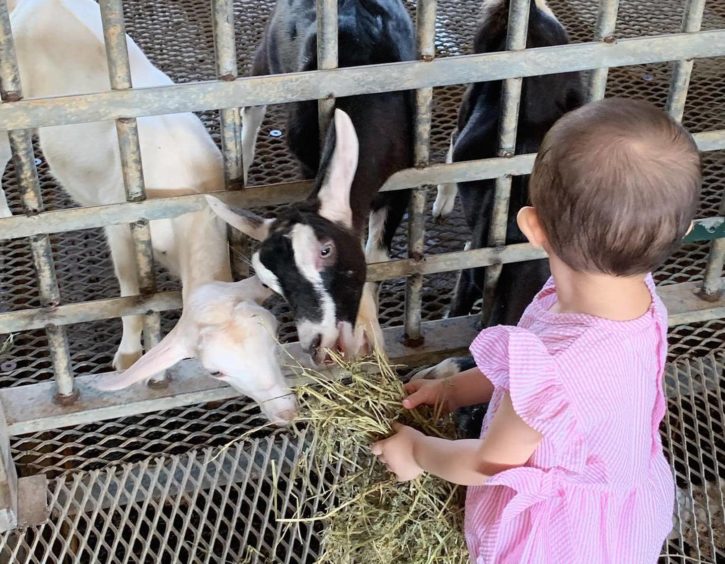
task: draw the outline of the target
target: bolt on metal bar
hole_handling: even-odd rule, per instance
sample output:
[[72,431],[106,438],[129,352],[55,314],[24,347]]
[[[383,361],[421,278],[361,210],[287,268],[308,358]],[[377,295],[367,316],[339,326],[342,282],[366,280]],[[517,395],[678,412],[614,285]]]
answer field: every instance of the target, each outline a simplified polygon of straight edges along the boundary
[[[216,60],[216,69],[219,80],[232,81],[238,78],[238,71],[234,24],[234,7],[233,0],[213,0],[212,6]],[[243,184],[243,157],[241,143],[241,130],[242,126],[239,108],[225,108],[220,110],[221,137],[226,189],[231,190]],[[227,231],[231,251],[230,256],[233,274],[236,279],[247,277],[249,273],[248,263],[240,258],[250,255],[250,241],[239,231],[228,226]]]
[[[613,43],[619,5],[619,0],[600,0],[595,36],[596,41],[607,43]],[[606,89],[609,67],[605,66],[594,69],[591,74],[590,91],[590,101],[596,101],[604,98]]]
[[[338,67],[338,0],[316,0],[317,42],[317,69],[322,70],[334,69]],[[318,119],[321,144],[324,143],[326,132],[331,120],[335,103],[334,96],[330,93],[325,93],[323,97],[318,100]]]
[[[35,215],[42,212],[43,204],[35,161],[30,130],[14,130],[7,133],[14,158],[18,180],[22,193],[22,199],[26,214]],[[21,84],[16,53],[11,30],[7,2],[0,2],[0,93],[4,101],[16,101],[22,98]],[[76,393],[66,333],[64,328],[49,324],[45,328],[52,361],[57,392],[56,397],[60,402],[73,401]],[[38,280],[40,297],[43,306],[52,308],[58,306],[61,300],[49,236],[45,234],[38,234],[30,237],[31,251]]]
[[[502,110],[499,125],[499,157],[514,157],[516,150],[516,142],[519,111],[523,78],[516,77],[507,79],[503,82],[501,96]],[[494,247],[505,245],[507,232],[509,205],[512,179],[509,174],[495,179],[495,193],[489,237],[489,246]],[[530,0],[510,0],[506,46],[507,51],[520,51],[526,49],[526,43],[530,10]],[[485,324],[491,313],[493,298],[502,268],[502,264],[496,264],[486,268],[485,272],[482,311],[482,320]]]
[[114,120],[118,118],[200,111],[217,108],[279,104],[319,99],[332,94],[337,97],[406,90],[580,71],[602,66],[616,67],[667,62],[678,59],[719,57],[725,55],[725,29],[687,34],[679,33],[624,39],[612,44],[592,42],[529,49],[525,51],[508,51],[439,58],[429,63],[413,61],[266,76],[245,77],[232,81],[212,81],[28,100],[0,107],[0,123],[3,130],[21,129]]
[[[693,60],[679,60],[674,63],[672,79],[666,107],[667,112],[677,121],[681,121],[683,116],[684,112],[689,84],[694,62]],[[687,0],[683,17],[682,30],[685,33],[694,33],[699,31],[701,27],[706,0]]]
[[[432,116],[433,89],[429,87],[416,90],[415,136],[414,157],[416,167],[427,167],[430,159],[430,143]],[[407,278],[405,297],[405,310],[404,329],[405,341],[408,346],[420,346],[423,342],[423,335],[421,334],[423,274],[413,274]],[[415,261],[423,261],[425,249],[425,210],[427,191],[427,186],[421,186],[412,191],[409,209],[408,232],[408,257]],[[435,55],[435,29],[437,5],[437,0],[422,0],[417,3],[416,19],[417,37],[417,54],[419,59],[427,63],[433,62]]]
[[[108,66],[110,83],[112,90],[126,90],[132,88],[132,80],[128,53],[122,4],[121,0],[101,0],[100,8]],[[146,200],[137,123],[135,118],[121,117],[115,121],[119,145],[122,172],[127,199],[131,203]],[[153,268],[153,252],[149,222],[145,219],[140,219],[132,223],[130,227],[134,243],[140,293],[143,295],[154,294],[156,290]],[[147,351],[160,341],[160,318],[158,313],[151,312],[144,316],[143,331],[144,345]],[[153,382],[164,380],[162,375]]]

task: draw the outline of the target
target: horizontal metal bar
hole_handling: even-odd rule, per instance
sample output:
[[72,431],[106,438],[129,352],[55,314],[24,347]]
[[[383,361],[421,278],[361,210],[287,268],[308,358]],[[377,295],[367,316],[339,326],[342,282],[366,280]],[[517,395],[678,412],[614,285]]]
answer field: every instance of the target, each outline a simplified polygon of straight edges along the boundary
[[[412,188],[424,184],[430,184],[453,183],[496,178],[503,175],[522,175],[529,174],[532,170],[536,154],[530,153],[504,158],[499,157],[461,162],[450,164],[439,164],[419,169],[411,168],[400,171],[392,175],[384,184],[380,191],[391,191]],[[725,129],[697,133],[693,135],[695,141],[700,151],[705,152],[720,150],[725,150]]]
[[413,258],[369,264],[367,277],[369,281],[377,281],[408,276],[412,274],[431,274],[492,265],[545,258],[546,254],[527,243],[491,248],[485,248],[428,255],[421,260],[411,259]]
[[682,33],[626,39],[611,44],[596,42],[443,58],[428,62],[415,61],[268,76],[238,78],[233,81],[202,82],[131,90],[20,101],[0,106],[0,124],[8,130],[109,120],[125,117],[135,117],[221,108],[275,104],[318,99],[331,94],[336,97],[477,82],[584,70],[606,66],[613,67],[663,62],[682,59],[715,57],[725,55],[725,29],[692,34]]
[[[59,326],[115,318],[125,315],[144,314],[152,311],[157,312],[180,309],[182,305],[181,294],[177,292],[163,292],[148,296],[132,296],[97,300],[45,308],[19,310],[0,314],[0,335],[44,328],[49,325]],[[547,255],[528,244],[517,244],[498,248],[486,248],[428,255],[421,260],[412,258],[369,264],[366,279],[371,282],[404,277],[414,274],[427,275],[477,267],[539,259]],[[694,229],[684,242],[691,242],[711,240],[716,233],[723,238],[723,217],[696,220]]]
[[[203,209],[207,205],[203,194],[195,194],[164,198],[156,197],[142,202],[124,203],[46,212],[29,216],[18,215],[13,217],[0,219],[0,240],[27,237],[41,233],[49,234],[102,227],[113,224],[129,223],[141,219],[155,220],[174,217]],[[250,208],[272,205],[278,205],[303,199],[309,194],[313,183],[309,181],[302,181],[247,188],[242,191],[225,192],[217,192],[213,195],[234,206]]]
[[128,315],[142,315],[151,312],[158,312],[181,309],[182,305],[181,292],[169,291],[146,296],[141,295],[89,301],[46,308],[26,309],[0,314],[0,334],[8,334],[17,332],[41,329],[50,325],[61,326],[86,322],[117,318]]
[[[154,220],[173,217],[202,209],[206,206],[203,196],[194,194],[166,198],[156,197],[139,203],[123,203],[101,206],[52,211],[29,216],[21,215],[0,219],[0,240],[14,239],[44,233],[48,234],[101,227],[113,224],[128,223],[140,219]],[[452,183],[494,178],[506,174],[517,175],[530,174],[536,154],[525,154],[507,158],[492,158],[449,164],[439,164],[419,169],[412,168],[394,173],[380,191],[388,191],[412,188],[426,184]],[[308,195],[312,187],[311,181],[299,181],[247,188],[243,191],[214,193],[215,196],[233,205],[241,207],[257,207],[282,204],[303,199]],[[700,150],[704,152],[725,149],[725,129],[699,133],[693,135]],[[165,192],[159,191],[154,196],[160,196]]]
[[[725,318],[725,295],[715,301],[706,301],[699,297],[702,285],[700,281],[683,283],[658,287],[656,291],[668,309],[668,326],[697,323],[713,319],[720,319]],[[719,281],[721,286],[725,279],[721,278]]]
[[[169,386],[163,389],[152,389],[142,384],[111,394],[98,391],[93,386],[99,375],[78,376],[75,380],[80,393],[79,400],[75,404],[67,406],[58,405],[51,401],[54,390],[52,382],[48,382],[0,390],[0,401],[5,412],[9,431],[13,436],[68,426],[95,423],[103,420],[180,407],[193,404],[229,399],[239,395],[236,391],[209,377],[195,361],[184,361],[177,366]],[[478,315],[423,322],[422,327],[426,336],[425,345],[413,348],[402,345],[403,327],[394,327],[383,330],[392,363],[414,366],[424,365],[445,358],[466,353],[469,344],[477,334]],[[695,294],[699,287],[697,283],[686,283],[657,288],[669,312],[669,325],[698,322],[725,316],[725,298],[712,303],[699,300]],[[298,344],[293,343],[284,347],[296,360],[305,358]],[[292,371],[288,371],[291,385],[299,385],[305,381]]]
[[[0,401],[5,409],[9,433],[15,435],[44,431],[67,426],[94,423],[103,420],[180,407],[192,404],[223,400],[240,396],[235,390],[207,376],[204,370],[195,361],[183,361],[176,368],[168,387],[161,389],[152,389],[144,385],[138,385],[112,394],[98,391],[93,386],[99,375],[88,375],[77,377],[76,381],[80,394],[78,401],[72,405],[64,406],[54,404],[51,400],[54,386],[49,382],[0,390]],[[385,329],[384,334],[388,352],[393,363],[415,365],[436,361],[444,356],[464,353],[477,332],[475,316],[423,323],[426,335],[426,345],[414,349],[406,347],[399,342],[403,332],[401,327]],[[295,358],[302,359],[306,357],[296,342],[285,347]],[[289,371],[291,385],[299,385],[305,381]]]

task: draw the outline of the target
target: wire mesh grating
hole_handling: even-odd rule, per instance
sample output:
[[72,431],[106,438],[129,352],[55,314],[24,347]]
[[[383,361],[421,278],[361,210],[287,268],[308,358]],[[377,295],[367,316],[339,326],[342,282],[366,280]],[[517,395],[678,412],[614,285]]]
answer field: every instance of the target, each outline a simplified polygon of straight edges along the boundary
[[[46,524],[0,535],[0,556],[19,563],[162,561],[185,562],[313,562],[319,550],[323,526],[320,521],[280,523],[277,518],[313,517],[325,511],[326,504],[308,491],[309,485],[334,484],[341,474],[340,465],[323,465],[327,470],[314,472],[309,464],[296,464],[308,458],[315,441],[303,426],[294,431],[259,432],[259,437],[237,438],[261,422],[250,413],[246,420],[241,413],[233,435],[212,447],[190,448],[197,440],[172,439],[178,449],[156,457],[142,446],[133,460],[99,459],[81,469],[56,469],[50,488],[51,518]],[[725,557],[725,540],[723,488],[725,481],[725,383],[724,378],[725,354],[713,353],[704,358],[669,364],[665,382],[669,410],[660,433],[677,482],[677,504],[673,530],[663,550],[662,563],[698,562],[715,563]],[[77,429],[75,437],[88,433],[88,429]],[[87,434],[89,445],[96,439]]]

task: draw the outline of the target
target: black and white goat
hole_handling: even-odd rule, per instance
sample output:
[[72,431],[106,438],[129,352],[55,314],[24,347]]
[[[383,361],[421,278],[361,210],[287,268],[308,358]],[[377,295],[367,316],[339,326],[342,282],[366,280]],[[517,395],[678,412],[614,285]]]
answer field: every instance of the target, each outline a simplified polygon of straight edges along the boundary
[[[261,280],[287,300],[295,317],[300,343],[316,362],[324,361],[326,350],[337,346],[352,357],[368,345],[383,347],[378,319],[374,284],[365,285],[366,261],[386,261],[393,236],[405,212],[409,197],[409,192],[377,193],[390,174],[413,165],[413,100],[409,91],[337,98],[335,121],[328,133],[324,154],[320,155],[317,101],[290,104],[287,134],[289,147],[299,160],[306,177],[318,176],[315,188],[306,202],[289,206],[274,222],[264,222],[247,214],[219,214],[245,233],[264,241],[252,261]],[[400,0],[340,0],[339,5],[339,66],[343,67],[410,60],[414,58],[414,33],[412,23]],[[317,69],[315,0],[279,0],[254,59],[253,75],[265,75]],[[243,147],[245,168],[251,164],[255,141],[266,107],[250,107],[243,110]],[[370,225],[365,255],[361,245],[362,234],[367,220]],[[219,210],[224,206],[219,202],[214,207]]]
[[[257,305],[265,291],[255,279],[232,284],[225,226],[213,213],[206,209],[170,219],[150,222],[155,258],[182,280],[184,311],[178,326],[154,349],[141,358],[142,316],[123,317],[123,338],[114,359],[114,367],[129,370],[100,384],[106,389],[117,389],[154,374],[146,369],[162,370],[182,358],[196,356],[212,372],[243,393],[258,400],[271,420],[282,422],[294,416],[295,404],[279,368],[274,335],[260,335],[260,322],[272,332],[276,322],[270,314]],[[99,6],[93,0],[20,0],[11,12],[11,24],[16,43],[23,92],[26,97],[46,97],[104,91],[110,88]],[[150,197],[219,190],[224,183],[221,154],[199,119],[190,113],[138,118],[138,126],[145,183]],[[51,171],[74,200],[86,207],[125,201],[117,134],[111,121],[38,129],[40,144]],[[128,225],[113,225],[105,228],[122,296],[138,294],[139,290],[133,243]],[[171,78],[152,65],[134,41],[126,36],[134,87],[172,85]],[[11,156],[7,133],[0,130],[0,173]],[[0,218],[11,215],[0,188]],[[239,360],[247,355],[252,363]]]
[[[567,73],[524,78],[523,82],[517,133],[516,154],[535,153],[547,131],[563,114],[580,106],[584,100],[583,85],[579,73]],[[460,162],[497,156],[499,123],[502,111],[501,101],[502,81],[472,84],[465,93],[459,111],[457,131],[453,134],[447,162]],[[550,276],[546,259],[504,265],[494,298],[491,316],[484,325],[516,324],[526,307]],[[456,184],[439,185],[433,212],[435,217],[444,219],[451,211],[458,191],[466,220],[473,237],[467,248],[481,248],[487,246],[492,217],[495,180],[483,180]],[[483,3],[481,22],[474,40],[474,53],[505,51],[509,0],[490,0]],[[566,31],[543,0],[531,0],[526,47],[531,48],[566,44],[569,40]],[[476,300],[482,296],[484,268],[461,271],[449,313],[451,317],[469,314]],[[527,242],[516,223],[517,212],[528,203],[528,176],[515,176],[512,182],[506,244]],[[471,365],[470,360],[446,360],[432,369],[420,373],[415,377],[445,377]]]

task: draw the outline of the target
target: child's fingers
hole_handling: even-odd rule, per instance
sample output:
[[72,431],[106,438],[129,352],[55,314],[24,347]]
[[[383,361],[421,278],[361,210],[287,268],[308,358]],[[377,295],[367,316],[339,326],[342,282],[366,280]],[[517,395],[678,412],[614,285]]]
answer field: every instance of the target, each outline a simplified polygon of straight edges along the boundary
[[424,380],[414,380],[404,384],[404,390],[407,394],[411,394],[415,392],[425,385],[426,381]]
[[422,404],[426,404],[429,400],[430,390],[429,388],[423,388],[416,391],[406,397],[402,402],[404,407],[408,409],[413,409],[418,406]]

